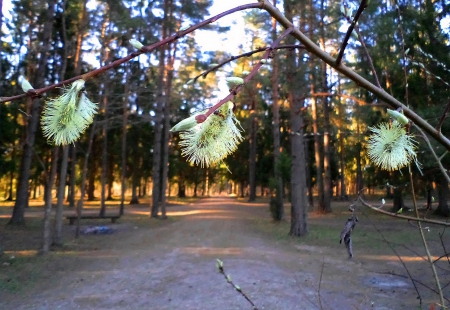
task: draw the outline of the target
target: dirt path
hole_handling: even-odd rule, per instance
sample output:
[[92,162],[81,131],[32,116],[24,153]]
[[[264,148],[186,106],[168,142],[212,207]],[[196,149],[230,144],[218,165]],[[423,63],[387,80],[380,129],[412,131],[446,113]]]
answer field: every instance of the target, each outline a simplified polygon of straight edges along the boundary
[[[86,236],[86,238],[103,238],[105,244],[96,251],[76,256],[70,266],[49,266],[53,275],[41,280],[39,285],[17,295],[5,295],[0,309],[227,309],[251,309],[250,304],[229,285],[217,271],[215,258],[220,258],[224,263],[225,270],[260,309],[413,309],[412,305],[417,305],[416,296],[409,282],[396,277],[384,277],[368,272],[381,262],[359,259],[347,260],[344,247],[338,245],[334,248],[301,244],[284,240],[278,241],[255,228],[255,220],[269,217],[266,204],[244,204],[228,198],[201,199],[197,204],[169,207],[169,215],[173,220],[157,228],[135,227],[123,222],[115,225],[117,231],[114,235]],[[319,283],[321,299],[317,298]],[[134,209],[128,212],[140,212]]]

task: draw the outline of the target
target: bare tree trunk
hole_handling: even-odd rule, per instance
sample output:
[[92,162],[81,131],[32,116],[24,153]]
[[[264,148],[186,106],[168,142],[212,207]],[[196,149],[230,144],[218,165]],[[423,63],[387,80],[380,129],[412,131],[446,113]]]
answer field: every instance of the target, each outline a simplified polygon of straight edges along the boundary
[[[19,177],[15,203],[12,216],[9,222],[9,224],[19,225],[24,223],[24,213],[25,209],[28,205],[29,193],[29,178],[35,137],[39,120],[39,116],[41,104],[39,99],[32,100],[30,97],[27,101],[30,106],[30,116],[27,121],[26,136],[23,146],[23,150]],[[33,86],[39,88],[44,86],[48,55],[48,51],[50,50],[56,0],[50,0],[49,2],[44,25],[42,43],[40,50],[39,66],[37,70],[35,82]]]
[[41,250],[42,254],[48,253],[50,248],[51,242],[51,222],[52,200],[52,194],[51,194],[57,171],[57,164],[58,160],[59,146],[54,146],[52,153],[52,161],[50,174],[46,176],[46,185],[45,189],[46,193],[44,196],[46,197],[45,202],[44,216],[43,231],[43,241]]
[[123,112],[122,123],[122,130],[121,153],[121,195],[120,212],[119,210],[120,215],[124,215],[124,206],[126,186],[126,174],[127,166],[126,159],[127,150],[126,152],[127,146],[127,135],[128,113],[128,103],[129,87],[130,75],[131,77],[130,68],[129,62],[126,66],[126,82],[124,88],[124,95],[122,99],[122,108]]
[[[152,196],[151,217],[157,217],[158,215],[161,198],[161,170],[162,154],[161,154],[163,134],[162,130],[163,124],[163,108],[165,104],[165,96],[168,95],[164,93],[164,77],[166,69],[165,60],[166,62],[166,47],[160,47],[159,60],[159,71],[157,84],[158,94],[156,102],[154,133],[153,160],[153,185]],[[167,28],[166,24],[168,13],[169,0],[165,0],[164,5],[164,16],[162,24],[161,37],[165,38],[167,34]]]
[[57,204],[55,218],[55,235],[53,239],[53,244],[57,246],[62,246],[62,233],[63,211],[63,204],[66,181],[66,178],[68,162],[68,157],[69,147],[70,146],[66,145],[61,148],[63,148],[63,156],[61,165],[60,169],[59,184],[57,196]]
[[75,186],[76,176],[76,151],[77,153],[76,143],[75,143],[71,145],[70,146],[70,165],[69,184],[69,188],[67,200],[69,204],[70,208],[75,206],[75,194],[76,190]]
[[102,153],[101,176],[101,199],[99,216],[101,217],[105,216],[106,204],[105,205],[106,195],[106,189],[107,175],[108,171],[107,164],[108,151],[107,146],[108,145],[107,138],[108,127],[107,123],[108,121],[107,110],[106,105],[107,107],[107,102],[105,102],[105,116],[102,133],[103,138],[102,145]]
[[[331,198],[332,194],[331,173],[331,166],[330,168],[331,160],[330,139],[331,131],[329,111],[329,106],[328,97],[324,96],[322,98],[324,118],[324,125],[323,148],[323,166],[324,176],[323,185],[324,189],[323,196],[323,209],[320,211],[327,213],[331,212]],[[321,0],[320,17],[320,43],[325,51],[325,1]],[[321,87],[323,92],[328,92],[327,73],[327,67],[326,63],[322,61],[321,64]]]
[[[283,192],[283,188],[281,172],[279,168],[280,153],[279,108],[278,75],[279,66],[276,54],[272,61],[272,66],[273,70],[271,78],[272,98],[273,121],[272,125],[273,135],[273,145],[274,167],[274,176],[276,185],[275,192],[275,197],[272,198],[271,202],[272,218],[278,221],[284,219]],[[272,18],[272,40],[275,41],[277,37],[276,20]],[[276,0],[272,0],[275,7],[276,5]]]
[[[289,235],[296,236],[304,236],[307,232],[307,212],[308,208],[306,190],[306,167],[304,141],[304,125],[302,111],[302,103],[298,98],[296,91],[298,82],[296,78],[296,73],[298,70],[295,59],[295,54],[294,50],[288,50],[286,60],[286,78],[288,85],[289,93],[288,98],[290,103],[291,155],[291,179],[290,183],[291,203],[291,223]],[[292,7],[289,1],[284,1],[284,11],[287,18],[292,22]],[[293,44],[291,37],[287,37],[287,44]]]
[[[101,217],[105,216],[106,204],[105,206],[106,194],[106,185],[108,172],[108,168],[107,164],[108,160],[108,118],[108,105],[110,84],[108,79],[105,79],[102,85],[103,99],[103,114],[104,116],[102,132],[103,141],[102,145],[101,176],[101,199],[99,216]],[[106,13],[102,25],[101,37],[102,47],[102,52],[101,59],[104,66],[108,61],[109,57],[109,53],[108,44],[106,36],[106,28],[109,21],[109,17]],[[107,9],[108,5],[104,7]]]
[[449,217],[450,215],[450,209],[448,204],[449,190],[449,185],[447,181],[444,177],[440,177],[440,178],[437,185],[438,193],[438,205],[435,211],[435,213],[442,216]]
[[75,238],[78,238],[80,233],[81,215],[84,202],[85,191],[87,174],[87,170],[89,159],[92,149],[95,134],[96,124],[96,120],[94,120],[92,126],[90,135],[89,140],[88,148],[84,157],[84,160],[82,172],[82,176],[80,193],[81,195],[79,201],[78,199],[77,208],[77,216],[76,225]]
[[[74,74],[77,76],[81,74],[81,60],[82,46],[86,31],[87,19],[87,12],[86,8],[87,0],[84,0],[83,6],[83,10],[81,20],[77,32],[77,43],[75,53],[75,57],[74,61],[75,67]],[[76,183],[75,185],[76,177],[76,158],[77,152],[76,141],[71,147],[71,167],[70,172],[69,185],[70,189],[68,198],[70,207],[74,207],[75,203]]]
[[250,128],[249,149],[250,149],[249,156],[249,197],[248,201],[255,201],[256,197],[256,167],[257,145],[257,129],[256,104],[256,100],[253,96],[252,101],[250,115],[249,120],[250,124]]
[[[171,100],[170,93],[171,95],[173,77],[174,67],[174,63],[176,58],[177,44],[177,40],[173,46],[173,54],[170,58],[167,68],[167,80],[165,84],[165,93],[164,122],[164,126],[163,139],[164,143],[163,152],[162,171],[161,188],[161,196],[160,200],[161,204],[161,218],[164,219],[166,218],[166,193],[168,180],[169,160],[169,154],[170,124]],[[178,24],[178,28],[181,24],[181,15]]]

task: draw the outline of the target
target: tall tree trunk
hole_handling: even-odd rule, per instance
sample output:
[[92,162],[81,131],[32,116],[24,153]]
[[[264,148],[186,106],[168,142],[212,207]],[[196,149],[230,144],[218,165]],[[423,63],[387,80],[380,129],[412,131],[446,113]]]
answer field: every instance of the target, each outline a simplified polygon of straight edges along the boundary
[[256,167],[257,145],[257,126],[256,105],[256,99],[253,95],[249,120],[250,124],[249,145],[249,150],[250,148],[249,155],[249,197],[248,201],[255,201],[256,197]]
[[62,147],[63,149],[63,154],[62,161],[60,169],[59,184],[57,196],[57,204],[55,218],[55,235],[53,240],[53,244],[57,246],[62,246],[62,233],[63,211],[63,204],[65,188],[66,184],[66,180],[68,161],[69,146],[66,145]]
[[136,151],[135,153],[134,151],[134,160],[133,158],[134,165],[132,177],[132,185],[131,189],[132,195],[130,202],[130,204],[137,204],[140,202],[139,201],[136,188],[137,189],[138,188],[140,179],[139,166],[139,156]]
[[[27,121],[26,136],[25,140],[23,144],[23,148],[21,164],[16,195],[16,200],[11,218],[9,224],[19,225],[24,223],[24,213],[25,209],[28,205],[29,193],[29,180],[33,149],[39,118],[41,104],[39,99],[34,99],[29,98],[27,101],[30,106],[30,116]],[[40,50],[39,64],[33,86],[40,88],[45,85],[45,78],[48,56],[51,44],[51,40],[54,18],[54,14],[56,2],[55,0],[50,0],[48,3],[48,8],[46,12],[46,17],[44,25],[42,43]]]
[[[323,195],[324,195],[322,212],[328,213],[332,211],[331,208],[332,184],[331,183],[331,166],[330,168],[331,161],[330,138],[331,132],[329,106],[328,97],[324,96],[322,97],[324,120],[323,152],[324,185],[323,183],[324,190]],[[321,0],[320,17],[320,39],[319,39],[322,49],[325,50],[326,49],[325,42],[325,1]],[[326,63],[322,61],[321,64],[321,87],[323,92],[328,92],[327,73],[327,67]]]
[[[85,37],[87,22],[87,12],[86,8],[87,0],[84,0],[83,5],[83,9],[80,22],[78,26],[77,33],[77,43],[75,53],[75,57],[74,61],[75,67],[74,74],[77,76],[81,74],[82,65],[81,59],[82,47],[83,41]],[[69,188],[70,186],[68,201],[69,199],[69,206],[74,208],[75,204],[76,182],[76,167],[77,143],[75,142],[71,147],[71,164],[69,182]]]
[[[103,114],[104,116],[102,132],[103,142],[102,140],[101,173],[101,199],[99,216],[101,217],[105,216],[106,206],[105,202],[106,198],[106,185],[108,173],[108,111],[109,89],[110,89],[109,84],[110,84],[109,79],[105,79],[102,85],[103,99]],[[101,36],[102,47],[102,54],[101,58],[103,62],[102,66],[108,64],[109,55],[109,51],[108,47],[109,43],[106,37],[106,28],[109,22],[109,17],[107,14],[103,20]],[[105,9],[109,8],[105,5]]]
[[57,171],[57,164],[58,160],[59,146],[53,147],[51,169],[50,174],[46,174],[46,183],[45,190],[46,194],[44,196],[46,197],[45,202],[44,216],[43,233],[43,241],[41,251],[44,254],[48,253],[50,248],[51,242],[51,222],[52,200],[52,194],[51,194]]
[[[316,182],[318,195],[318,199],[317,212],[325,212],[324,191],[323,173],[324,169],[323,164],[323,156],[321,148],[321,139],[319,135],[318,124],[318,120],[317,101],[315,95],[311,99],[311,103],[312,125],[314,136],[315,164],[316,162]],[[310,37],[314,42],[315,38],[313,36],[315,27],[314,23],[316,17],[313,10],[314,4],[312,0],[310,2],[310,11],[309,28],[311,32]],[[315,92],[315,88],[314,81],[316,80],[314,75],[315,69],[314,61],[310,61],[310,91],[313,96]]]
[[[177,40],[173,45],[173,53],[170,57],[167,68],[167,79],[165,83],[165,100],[164,112],[163,149],[162,171],[161,184],[161,196],[160,200],[161,206],[161,218],[164,219],[166,218],[166,194],[168,179],[169,164],[170,126],[171,104],[171,97],[172,85],[174,70],[174,63],[176,58],[177,46]],[[180,15],[180,19],[177,24],[177,28],[180,28],[182,15]]]
[[[156,108],[154,122],[154,135],[153,158],[153,171],[152,175],[153,183],[152,198],[151,217],[157,217],[158,215],[161,198],[161,168],[162,156],[161,152],[163,140],[163,134],[162,130],[163,124],[163,108],[165,104],[165,96],[168,95],[164,93],[164,80],[166,69],[166,46],[161,46],[159,54],[159,68],[157,84],[158,93],[156,101]],[[164,17],[162,22],[161,37],[164,38],[167,36],[167,27],[166,23],[168,14],[169,0],[164,0]]]
[[126,186],[127,156],[126,158],[127,150],[126,152],[127,146],[127,136],[128,114],[129,83],[131,75],[130,62],[126,66],[126,82],[124,86],[124,95],[122,99],[122,109],[123,113],[122,120],[122,130],[121,153],[121,193],[120,212],[119,210],[120,215],[124,215],[124,206]]
[[84,157],[84,161],[82,171],[81,185],[80,194],[80,198],[77,203],[77,218],[76,225],[75,238],[78,238],[80,233],[81,215],[84,202],[85,190],[86,186],[86,182],[88,167],[89,158],[91,153],[94,140],[96,125],[96,120],[94,119],[92,126],[90,135],[89,140],[88,148]]
[[[272,216],[274,220],[279,221],[284,218],[283,191],[282,177],[279,165],[280,157],[280,128],[279,124],[280,120],[279,113],[279,107],[278,76],[279,66],[276,54],[272,61],[272,67],[273,69],[271,79],[272,100],[273,120],[272,126],[273,134],[273,146],[274,166],[275,190],[275,197],[272,198],[271,204]],[[275,41],[277,37],[277,32],[276,27],[277,23],[275,19],[272,18],[272,40]],[[272,0],[275,7],[276,5],[276,0]]]
[[438,195],[438,205],[435,211],[435,213],[442,216],[449,217],[450,215],[450,209],[448,204],[449,190],[449,185],[447,181],[444,177],[440,177],[440,178],[437,185]]
[[[301,236],[307,234],[307,207],[306,182],[306,167],[304,141],[304,124],[302,112],[302,103],[298,98],[296,91],[298,82],[296,78],[296,73],[298,70],[295,59],[295,50],[288,50],[286,60],[286,78],[289,90],[288,99],[290,104],[291,154],[291,178],[290,182],[291,206],[291,223],[289,235],[296,236]],[[292,7],[289,1],[284,1],[284,11],[287,18],[292,22]],[[294,44],[293,39],[289,36],[286,40],[286,44]]]
[[69,204],[69,207],[74,207],[75,205],[75,194],[76,190],[75,186],[76,176],[76,151],[77,153],[76,143],[75,143],[71,145],[70,146],[70,167],[69,172],[70,170],[69,179],[69,188],[67,200]]

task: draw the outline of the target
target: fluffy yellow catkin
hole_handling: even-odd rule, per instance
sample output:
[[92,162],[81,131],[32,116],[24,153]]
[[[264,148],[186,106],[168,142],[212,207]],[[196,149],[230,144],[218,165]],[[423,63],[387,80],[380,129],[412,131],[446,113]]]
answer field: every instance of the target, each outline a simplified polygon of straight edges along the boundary
[[412,139],[412,136],[407,133],[402,124],[394,120],[392,124],[386,123],[382,123],[375,127],[370,128],[373,134],[370,137],[368,143],[368,155],[371,160],[382,169],[391,171],[403,168],[416,159],[415,145],[416,141]]
[[41,122],[44,136],[53,144],[58,145],[65,145],[70,144],[76,141],[88,126],[92,123],[94,115],[97,113],[97,105],[91,102],[87,97],[84,91],[85,80],[81,80],[74,81],[69,88],[64,89],[64,93],[60,96],[47,102],[42,115]]
[[[194,164],[208,167],[221,161],[228,155],[235,151],[238,145],[243,139],[241,134],[241,130],[236,127],[240,124],[233,112],[233,108],[234,104],[231,102],[227,102],[220,107],[203,122],[181,133],[180,138],[181,140],[179,144],[182,149],[182,155],[187,157],[188,161]],[[196,115],[205,113],[207,110],[194,114],[191,118]],[[177,124],[174,128],[178,126]]]

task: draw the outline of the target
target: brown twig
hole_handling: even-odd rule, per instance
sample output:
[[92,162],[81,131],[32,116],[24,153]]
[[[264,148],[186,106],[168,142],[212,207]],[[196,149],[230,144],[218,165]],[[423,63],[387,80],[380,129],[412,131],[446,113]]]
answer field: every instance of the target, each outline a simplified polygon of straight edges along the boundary
[[253,302],[242,290],[238,285],[234,284],[232,280],[230,275],[226,275],[225,271],[224,270],[223,263],[221,260],[217,259],[217,267],[220,273],[223,275],[227,282],[251,304],[253,308],[253,310],[258,310],[257,306],[253,303]]
[[[367,80],[348,67],[341,63],[338,65],[333,57],[323,50],[313,42],[298,29],[294,28],[292,35],[298,39],[305,47],[307,51],[313,54],[336,70],[344,75],[361,87],[371,92],[381,100],[387,103],[395,109],[400,108],[408,118],[420,127],[448,150],[450,151],[450,139],[443,135],[426,121],[412,110],[382,89]],[[280,11],[267,0],[264,0],[264,4],[263,8],[285,28],[295,27]]]
[[293,31],[295,27],[290,27],[283,32],[272,44],[265,52],[262,58],[262,60],[255,65],[252,70],[245,78],[243,84],[238,86],[230,91],[230,94],[209,109],[206,113],[197,115],[196,118],[197,122],[200,123],[204,122],[207,118],[211,114],[225,103],[233,99],[246,83],[256,74],[261,67],[267,60],[273,51],[278,46],[282,39],[283,39]]
[[323,256],[323,261],[322,263],[320,276],[318,288],[318,298],[320,309],[323,310],[322,300],[321,293],[321,288],[322,278],[324,269],[325,261],[324,263],[324,258]]
[[414,124],[413,124],[416,129],[420,132],[423,138],[427,144],[438,165],[441,172],[448,182],[450,183],[450,177],[447,172],[446,168],[442,165],[441,161],[435,152],[432,146],[430,141],[426,135],[422,130],[421,128]]
[[353,30],[357,24],[357,22],[362,13],[367,6],[367,0],[362,0],[362,1],[352,21],[348,20],[350,19],[349,15],[344,17],[351,23],[349,28],[348,29],[341,46],[338,56],[337,56],[335,64],[338,65],[341,63],[344,53],[345,49],[348,45],[348,41]]
[[173,35],[151,45],[142,47],[139,51],[136,51],[105,66],[89,72],[63,81],[43,88],[31,90],[26,93],[10,97],[0,97],[0,103],[21,99],[27,96],[33,97],[37,97],[53,89],[67,85],[77,80],[82,79],[87,80],[101,74],[126,62],[144,53],[149,53],[157,48],[170,43],[206,25],[214,22],[223,17],[239,11],[255,8],[262,8],[264,3],[252,3],[233,8],[197,24],[192,26],[186,30],[180,31]]
[[[424,233],[422,229],[421,222],[418,222],[420,237],[421,235],[422,242],[427,255],[428,261],[429,264],[433,274],[438,291],[440,299],[441,304],[444,308],[445,306],[445,301],[442,289],[438,275],[434,264],[432,258]],[[415,214],[417,219],[419,219],[419,215],[416,198],[414,185],[413,180],[411,165],[409,164],[408,166],[410,182],[411,184],[411,192],[413,201],[414,209]]]
[[[382,232],[381,231],[364,211],[361,208],[361,211],[382,238],[385,242],[387,244],[397,257],[404,268],[415,289],[421,304],[422,304],[422,298],[418,289],[411,274],[410,273],[405,263],[401,257],[395,249],[386,238]],[[361,194],[357,199],[359,198],[362,203],[364,204],[363,200],[360,198]]]
[[436,125],[436,129],[440,132],[441,132],[441,129],[443,122],[445,119],[449,110],[450,110],[450,101],[449,101],[446,106],[440,118],[437,127]]
[[[191,79],[195,83],[197,79],[201,77],[206,78],[209,73],[218,69],[226,64],[231,62],[240,58],[252,56],[254,54],[258,53],[263,52],[270,48],[271,47],[260,47],[252,51],[235,56],[232,56],[228,59],[218,64],[203,72]],[[273,48],[274,50],[285,49],[294,49],[296,48],[301,49],[305,47],[302,45],[281,45]]]
[[[419,280],[415,279],[412,279],[414,282],[419,284],[433,292],[437,294],[438,293],[436,290],[424,283]],[[409,278],[409,276],[404,276],[406,275],[399,274],[392,272],[386,272],[372,271],[381,274],[387,274],[396,276],[404,278]],[[450,299],[444,297],[446,300],[450,302]]]
[[358,25],[357,27],[356,25],[355,30],[358,36],[358,38],[365,52],[368,59],[369,65],[374,76],[375,82],[376,80],[376,84],[381,90],[381,85],[379,81],[378,76],[375,69],[372,58],[369,53],[364,40],[361,34]]
[[423,218],[418,218],[404,215],[397,213],[389,212],[378,208],[368,203],[360,196],[356,199],[360,200],[362,204],[379,213],[381,213],[392,217],[404,219],[412,221],[420,222],[429,223],[435,224],[443,226],[450,227],[450,222],[444,222],[436,220],[429,219]]

